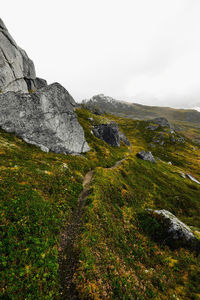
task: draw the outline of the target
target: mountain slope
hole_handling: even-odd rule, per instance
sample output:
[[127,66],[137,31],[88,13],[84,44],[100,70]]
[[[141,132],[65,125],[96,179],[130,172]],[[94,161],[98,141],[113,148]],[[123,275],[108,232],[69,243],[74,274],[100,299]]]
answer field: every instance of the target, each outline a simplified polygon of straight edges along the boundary
[[83,100],[82,104],[87,108],[94,110],[95,109],[100,110],[100,112],[108,113],[123,117],[126,117],[134,119],[145,120],[152,119],[158,117],[164,117],[168,119],[175,128],[177,130],[184,134],[188,137],[198,142],[200,141],[200,114],[197,110],[187,109],[175,109],[167,107],[148,106],[134,103],[130,103],[123,101],[116,100],[110,97],[105,96],[102,94],[95,96],[88,100]]
[[[189,140],[185,140],[184,144],[171,141],[170,133],[165,132],[165,146],[155,143],[155,147],[150,148],[151,139],[162,130],[150,131],[147,128],[150,122],[130,120],[109,115],[105,116],[97,116],[84,109],[77,109],[78,118],[85,131],[86,139],[91,149],[87,154],[76,156],[42,152],[37,148],[8,133],[0,132],[1,175],[0,179],[1,227],[2,231],[1,256],[2,271],[1,276],[1,297],[5,299],[62,299],[58,268],[60,248],[60,235],[70,222],[80,194],[84,175],[90,170],[95,170],[85,200],[85,214],[83,214],[83,226],[74,244],[78,254],[78,265],[71,279],[80,299],[184,299],[199,299],[199,259],[195,252],[182,248],[172,249],[164,243],[158,243],[147,229],[147,219],[144,213],[146,208],[168,209],[198,233],[200,226],[199,219],[199,202],[200,186],[187,178],[182,178],[181,172],[190,174],[200,181],[200,149]],[[107,122],[107,119],[115,121],[131,142],[131,154],[127,146],[111,147],[91,133],[93,125]],[[135,154],[142,149],[151,150],[155,157],[160,158],[155,165],[138,159]],[[109,168],[128,155],[116,168]],[[172,165],[167,164],[171,161]]]

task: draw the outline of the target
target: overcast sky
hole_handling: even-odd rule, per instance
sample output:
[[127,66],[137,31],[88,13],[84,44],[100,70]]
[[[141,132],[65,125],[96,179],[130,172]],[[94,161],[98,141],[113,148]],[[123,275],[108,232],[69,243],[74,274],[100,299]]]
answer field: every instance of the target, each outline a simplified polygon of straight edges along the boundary
[[177,107],[187,107],[200,105],[200,0],[52,0],[36,0],[32,1],[22,0],[3,0],[1,4],[1,17],[17,44],[25,49],[30,58],[34,61],[38,77],[43,77],[50,83],[57,81],[63,85],[72,95],[78,101],[100,93],[119,99],[151,105],[157,105]]

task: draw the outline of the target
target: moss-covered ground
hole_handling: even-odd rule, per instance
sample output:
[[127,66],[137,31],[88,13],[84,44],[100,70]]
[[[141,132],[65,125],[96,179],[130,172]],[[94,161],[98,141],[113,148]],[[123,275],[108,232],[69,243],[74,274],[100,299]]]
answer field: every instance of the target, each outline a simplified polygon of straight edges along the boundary
[[[83,109],[77,109],[79,121],[84,128],[86,138],[92,151],[80,156],[45,153],[11,134],[0,131],[0,218],[1,241],[0,245],[1,279],[0,299],[60,299],[60,288],[58,272],[58,258],[60,235],[77,203],[78,197],[82,189],[83,176],[90,170],[94,170],[94,175],[86,201],[85,220],[82,233],[77,246],[80,252],[80,262],[73,279],[79,293],[80,299],[200,299],[200,261],[196,253],[185,249],[171,249],[164,243],[157,243],[152,237],[151,233],[156,231],[156,223],[150,226],[144,212],[145,208],[159,208],[166,209],[173,213],[194,230],[198,236],[200,225],[200,186],[186,178],[182,177],[180,172],[189,173],[200,181],[200,147],[186,139],[185,143],[172,142],[169,132],[165,132],[165,142],[163,146],[156,144],[153,148],[149,145],[154,137],[160,130],[152,131],[146,130],[147,122],[135,121],[112,116],[96,116]],[[131,155],[125,144],[118,148],[109,146],[104,142],[94,137],[91,132],[92,124],[105,123],[107,119],[115,120],[131,142]],[[149,150],[159,159],[155,165],[139,159],[134,155],[142,149]],[[128,154],[128,158],[121,163],[118,168],[108,169]],[[92,117],[94,121],[88,120]]]

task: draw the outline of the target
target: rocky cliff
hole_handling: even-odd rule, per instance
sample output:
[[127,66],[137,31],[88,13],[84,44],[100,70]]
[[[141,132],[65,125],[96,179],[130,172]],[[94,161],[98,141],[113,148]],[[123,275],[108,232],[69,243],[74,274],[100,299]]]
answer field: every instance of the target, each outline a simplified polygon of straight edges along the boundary
[[46,81],[36,77],[34,64],[28,57],[25,51],[18,47],[6,28],[2,20],[0,20],[0,124],[1,128],[8,132],[12,132],[23,138],[27,142],[35,145],[39,147],[44,151],[48,152],[50,150],[59,153],[80,153],[89,151],[89,147],[85,139],[83,130],[78,122],[74,108],[75,102],[71,95],[58,83],[47,85]]
[[28,90],[36,88],[36,77],[35,68],[33,62],[29,58],[24,50],[19,47],[18,46],[8,31],[2,20],[0,18],[0,71],[1,69],[0,76],[0,88],[1,92],[11,91],[15,91],[28,92]]

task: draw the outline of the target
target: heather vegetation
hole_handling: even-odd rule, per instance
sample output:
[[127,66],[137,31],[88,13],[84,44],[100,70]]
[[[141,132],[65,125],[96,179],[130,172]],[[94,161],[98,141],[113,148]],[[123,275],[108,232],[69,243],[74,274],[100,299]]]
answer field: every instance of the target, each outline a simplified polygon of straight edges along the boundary
[[[12,134],[0,131],[0,190],[1,242],[0,246],[1,274],[1,287],[0,294],[2,299],[61,299],[58,269],[60,234],[64,229],[77,205],[78,197],[82,190],[83,177],[90,170],[95,170],[86,200],[85,213],[82,231],[76,245],[79,250],[79,263],[73,278],[74,284],[81,299],[200,299],[200,260],[197,252],[180,247],[173,249],[166,244],[164,236],[158,241],[155,236],[159,229],[159,224],[148,217],[145,208],[167,209],[188,225],[198,237],[200,229],[200,208],[199,204],[200,186],[189,179],[181,176],[181,172],[190,174],[200,181],[200,147],[186,138],[184,143],[173,142],[169,132],[164,132],[164,145],[157,144],[152,148],[151,143],[153,138],[161,132],[161,127],[152,132],[147,129],[148,122],[130,120],[110,115],[98,116],[85,109],[77,109],[79,123],[83,126],[86,139],[91,149],[86,155],[67,155],[43,152],[38,148],[28,144]],[[116,121],[131,143],[130,148],[122,144],[119,148],[110,146],[93,135],[91,131],[93,125],[107,122],[109,120]],[[156,164],[141,160],[135,156],[142,149],[151,151],[157,160]],[[115,163],[126,157],[117,168],[112,168]]]

